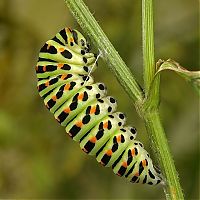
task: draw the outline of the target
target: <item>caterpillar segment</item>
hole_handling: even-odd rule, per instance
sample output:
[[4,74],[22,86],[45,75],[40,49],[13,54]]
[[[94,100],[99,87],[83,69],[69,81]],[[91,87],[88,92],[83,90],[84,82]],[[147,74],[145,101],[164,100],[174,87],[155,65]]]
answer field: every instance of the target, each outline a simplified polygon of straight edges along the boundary
[[103,165],[107,167],[112,167],[114,164],[116,160],[117,160],[127,147],[129,143],[131,143],[135,138],[137,133],[135,128],[131,127],[126,127],[122,126],[124,127],[117,127],[117,128],[110,136],[105,146],[102,151],[98,154],[97,155],[97,161],[101,163]]
[[[80,144],[81,149],[90,155],[97,155],[97,154],[104,145],[109,139],[116,130],[120,128],[125,124],[125,119],[126,121],[124,114],[119,112],[118,112],[105,116],[99,123],[98,122],[95,126],[86,137],[84,137]],[[96,160],[99,162],[101,162],[97,160],[99,159]],[[104,150],[100,151],[103,152],[103,151]]]
[[105,97],[101,99],[97,99],[94,103],[90,105],[74,118],[74,120],[69,123],[66,127],[65,129],[68,134],[76,141],[79,142],[84,135],[93,127],[107,115],[115,111],[117,106],[115,101],[114,98],[110,97]]
[[97,68],[96,55],[90,52],[90,47],[83,35],[79,32],[70,28],[64,28],[51,39],[47,41],[41,49],[39,55],[37,66],[35,67],[38,80],[37,87],[40,95],[43,99],[46,106],[61,125],[65,127],[66,134],[70,136],[75,141],[79,143],[81,149],[88,154],[96,157],[97,162],[106,167],[112,167],[114,173],[119,176],[124,177],[129,181],[133,183],[140,183],[144,184],[155,185],[162,182],[161,174],[153,165],[151,158],[140,142],[136,140],[137,131],[134,127],[126,126],[126,118],[124,114],[116,111],[117,107],[117,102],[112,96],[107,96],[107,91],[106,86],[102,83],[94,83],[93,77],[89,75]]
[[96,101],[96,97],[98,96],[100,98],[106,95],[106,90],[100,90],[99,87],[100,85],[104,85],[102,84],[93,84],[89,86],[85,86],[85,87],[81,89],[76,93],[66,102],[61,105],[56,111],[54,115],[56,119],[60,122],[62,126],[65,126],[80,113],[81,113],[83,109],[87,107],[92,103]]

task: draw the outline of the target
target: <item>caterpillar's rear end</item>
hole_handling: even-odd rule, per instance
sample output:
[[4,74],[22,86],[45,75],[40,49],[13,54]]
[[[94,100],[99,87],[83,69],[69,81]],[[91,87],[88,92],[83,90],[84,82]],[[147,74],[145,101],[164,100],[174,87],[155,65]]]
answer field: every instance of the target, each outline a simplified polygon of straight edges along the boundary
[[89,75],[96,67],[96,56],[90,52],[90,47],[83,35],[76,30],[66,28],[57,33],[53,39],[47,41],[40,51],[39,58],[36,68],[38,83],[38,90],[40,95],[44,100],[46,107],[53,113],[55,118],[61,125],[65,127],[66,132],[71,138],[79,143],[82,150],[90,155],[94,155],[99,163],[106,167],[112,167],[114,173],[120,176],[126,177],[130,181],[134,183],[146,183],[152,185],[156,185],[162,181],[160,172],[154,168],[152,161],[141,143],[135,140],[136,136],[136,129],[125,125],[126,120],[124,114],[120,112],[116,112],[117,105],[114,97],[106,96],[107,92],[104,83],[94,83],[93,78]]

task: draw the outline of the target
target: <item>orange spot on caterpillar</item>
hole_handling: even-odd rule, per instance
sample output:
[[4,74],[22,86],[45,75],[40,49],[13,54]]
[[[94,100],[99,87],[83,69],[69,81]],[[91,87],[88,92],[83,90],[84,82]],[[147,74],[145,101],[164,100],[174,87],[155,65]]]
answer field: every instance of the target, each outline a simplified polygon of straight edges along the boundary
[[132,149],[131,152],[132,156],[135,156],[135,149]]
[[46,65],[44,65],[43,68],[43,72],[47,71],[46,70]]
[[64,65],[65,64],[59,63],[57,65],[58,68],[62,68]]
[[45,84],[45,86],[47,86],[48,88],[49,84],[49,82],[48,80]]
[[139,176],[139,172],[137,172],[133,175],[136,176],[138,177]]
[[103,124],[103,128],[106,129],[108,128],[108,122],[106,122]]
[[146,165],[146,160],[142,160],[142,166],[145,167]]
[[69,82],[68,84],[65,85],[64,90],[69,90],[70,86]]
[[107,150],[106,154],[109,156],[111,156],[113,152],[112,152],[111,148],[110,150]]
[[90,111],[90,114],[94,114],[96,111],[96,106],[93,106]]
[[53,101],[56,101],[57,99],[56,95],[55,94],[52,98]]
[[69,107],[65,109],[64,110],[65,113],[70,113],[70,111],[71,111]]
[[84,95],[85,94],[81,93],[78,95],[78,100],[82,101],[81,100],[83,99]]
[[89,142],[96,143],[97,138],[95,136],[91,138],[90,140],[91,141]]
[[38,66],[35,66],[35,70],[38,71]]
[[120,135],[118,136],[117,137],[117,143],[121,142],[121,135]]
[[127,164],[128,165],[126,161],[125,160],[122,164],[123,167],[127,168]]
[[64,75],[61,76],[62,81],[63,80],[68,76],[64,74]]
[[62,46],[61,48],[58,48],[59,53],[60,52],[63,52],[65,50]]
[[74,39],[72,38],[68,39],[71,41],[69,42],[74,42]]
[[82,121],[78,121],[76,124],[77,127],[82,127],[83,125]]

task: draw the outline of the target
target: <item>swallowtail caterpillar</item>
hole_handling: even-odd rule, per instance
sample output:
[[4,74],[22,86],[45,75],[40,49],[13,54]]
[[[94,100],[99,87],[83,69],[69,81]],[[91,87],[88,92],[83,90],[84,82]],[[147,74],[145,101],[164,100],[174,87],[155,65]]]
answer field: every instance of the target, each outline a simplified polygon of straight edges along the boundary
[[51,39],[47,41],[41,49],[39,55],[39,59],[36,68],[38,83],[37,85],[39,94],[43,99],[45,105],[54,116],[57,121],[64,127],[67,134],[74,140],[80,144],[80,148],[89,155],[95,156],[97,161],[106,167],[112,167],[114,173],[118,175],[126,178],[133,183],[140,183],[152,185],[156,185],[162,181],[160,172],[154,167],[151,159],[141,143],[136,140],[136,128],[125,125],[125,115],[120,112],[116,112],[117,105],[115,99],[110,96],[106,96],[107,92],[105,85],[102,83],[95,83],[90,73],[94,71],[96,67],[96,55],[90,52],[90,47],[83,35],[76,30],[65,28],[58,33]]

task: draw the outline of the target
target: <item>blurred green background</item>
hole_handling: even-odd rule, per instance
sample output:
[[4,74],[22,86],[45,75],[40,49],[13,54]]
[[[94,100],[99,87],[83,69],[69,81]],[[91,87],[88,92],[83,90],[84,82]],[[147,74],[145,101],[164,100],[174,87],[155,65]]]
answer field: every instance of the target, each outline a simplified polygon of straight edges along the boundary
[[[100,166],[93,157],[87,156],[79,149],[79,145],[65,136],[64,128],[59,125],[43,104],[36,89],[36,77],[34,69],[40,47],[66,25],[82,31],[71,15],[63,0],[0,0],[0,90],[1,94],[0,103],[0,198],[54,198],[77,199],[165,199],[161,185],[156,187],[131,184],[113,174],[112,170]],[[161,116],[180,177],[181,183],[187,199],[198,199],[199,189],[199,128],[198,97],[190,85],[173,72],[163,72],[161,83]],[[198,70],[199,43],[198,0],[174,0],[163,1],[155,0],[155,38],[156,60],[171,58],[179,62],[190,70]],[[97,20],[109,38],[138,80],[142,85],[142,54],[141,31],[141,0],[85,0]],[[131,101],[103,62],[99,60],[99,67],[95,73],[95,80],[106,83],[110,94],[118,99],[119,110],[125,112],[128,117],[128,123],[138,127],[138,138],[151,153],[151,143],[148,139],[143,123],[137,114]]]

